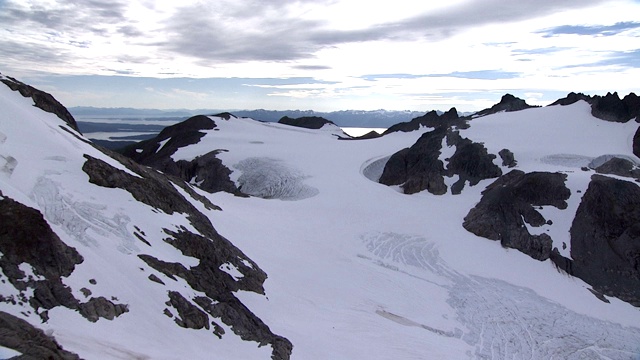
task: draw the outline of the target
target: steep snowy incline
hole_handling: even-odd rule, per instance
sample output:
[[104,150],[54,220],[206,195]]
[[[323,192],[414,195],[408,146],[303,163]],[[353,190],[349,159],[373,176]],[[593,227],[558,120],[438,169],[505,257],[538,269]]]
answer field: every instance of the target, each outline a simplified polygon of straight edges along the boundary
[[[0,313],[5,327],[0,337],[0,346],[9,347],[36,358],[47,357],[53,353],[40,353],[34,339],[51,335],[64,349],[87,359],[210,359],[212,353],[221,358],[286,359],[291,348],[287,340],[270,332],[269,328],[234,296],[237,291],[255,291],[257,296],[264,296],[263,282],[267,276],[256,264],[216,231],[209,221],[219,209],[184,183],[170,181],[160,173],[139,166],[123,158],[117,161],[98,150],[60,119],[33,106],[33,100],[0,84],[0,253]],[[27,337],[17,329],[32,332]]]
[[[548,261],[541,262],[471,234],[462,227],[463,218],[481,198],[481,192],[493,179],[484,180],[456,195],[437,196],[424,192],[409,196],[370,180],[376,171],[368,166],[414,143],[429,127],[408,133],[395,133],[367,141],[340,141],[321,132],[294,129],[242,119],[213,120],[220,128],[208,131],[198,144],[180,149],[173,158],[189,160],[216,149],[223,149],[218,155],[233,172],[231,176],[238,184],[249,171],[256,182],[262,172],[244,164],[260,162],[261,168],[301,175],[306,186],[315,189],[314,194],[284,201],[257,197],[242,198],[221,192],[207,196],[224,210],[213,214],[212,222],[271,274],[265,285],[269,300],[243,291],[239,296],[279,333],[286,334],[295,346],[293,357],[302,359],[349,358],[387,359],[460,358],[546,358],[629,359],[640,354],[640,311],[613,297],[606,303],[595,297],[583,281],[562,274]],[[617,124],[591,121],[582,104],[571,106],[527,110],[506,115],[498,114],[472,120],[471,127],[460,134],[485,143],[492,154],[506,147],[514,152],[519,168],[529,170],[543,169],[575,174],[569,177],[573,205],[565,210],[542,210],[553,212],[554,232],[566,232],[580,200],[578,191],[591,174],[562,161],[544,162],[538,160],[562,152],[591,158],[603,153],[628,153],[623,147],[602,142],[591,142],[601,148],[584,151],[588,145],[536,146],[531,118],[568,118],[564,128],[546,129],[544,144],[558,144],[580,124],[587,134],[612,132],[613,138],[634,132]],[[526,136],[506,145],[500,146],[500,138]],[[506,173],[510,169],[495,161]]]

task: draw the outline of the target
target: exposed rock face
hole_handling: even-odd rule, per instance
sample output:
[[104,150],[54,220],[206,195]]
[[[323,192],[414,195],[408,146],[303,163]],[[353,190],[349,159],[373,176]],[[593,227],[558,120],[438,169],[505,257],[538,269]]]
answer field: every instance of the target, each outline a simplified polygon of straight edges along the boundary
[[410,121],[396,124],[388,128],[382,135],[384,135],[395,132],[409,132],[417,130],[423,127],[431,127],[435,128],[442,127],[449,127],[456,126],[459,128],[466,128],[468,125],[465,118],[460,118],[456,109],[457,108],[451,108],[450,110],[440,115],[435,111],[431,111],[420,117],[415,118]]
[[516,97],[510,94],[506,94],[501,98],[500,102],[494,105],[490,108],[479,111],[474,115],[479,116],[483,116],[493,114],[500,112],[507,112],[518,111],[526,109],[536,107],[527,104],[524,100]]
[[41,330],[34,327],[26,321],[2,311],[0,311],[0,346],[19,351],[22,355],[11,359],[35,360],[38,359],[63,360],[76,360],[80,359],[78,355],[64,350],[53,338],[48,336]]
[[573,104],[574,103],[581,100],[586,101],[586,102],[591,104],[593,99],[591,96],[586,95],[582,93],[577,93],[571,92],[564,98],[562,98],[557,100],[548,106],[560,105],[564,106]]
[[[488,153],[483,145],[461,137],[458,133],[444,126],[439,126],[434,130],[424,133],[413,146],[402,150],[391,156],[385,166],[379,182],[386,185],[400,185],[406,195],[426,190],[435,195],[441,195],[447,193],[447,187],[444,180],[445,176],[451,177],[456,175],[460,178],[452,187],[452,194],[459,194],[467,181],[472,187],[484,179],[497,177],[502,174],[500,168],[492,163],[496,156]],[[447,160],[447,168],[439,157],[444,139],[448,145],[457,147],[454,155]]]
[[633,154],[638,157],[640,157],[640,126],[636,131],[633,137],[632,144]]
[[560,258],[554,262],[570,269],[569,273],[582,279],[593,286],[595,290],[609,296],[615,296],[636,306],[640,306],[640,188],[634,183],[594,174],[587,190],[583,196],[570,230],[571,238],[571,260]]
[[35,106],[47,112],[52,113],[69,125],[73,129],[78,132],[80,132],[78,128],[75,120],[66,108],[61,104],[50,94],[37,89],[23,83],[11,77],[7,77],[3,78],[0,78],[1,81],[14,91],[18,91],[23,96],[32,98]]
[[324,125],[329,124],[335,125],[333,122],[324,118],[315,116],[311,116],[296,118],[292,118],[285,116],[278,121],[278,123],[299,127],[311,129],[321,129]]
[[640,170],[634,163],[629,160],[617,157],[613,157],[601,165],[595,168],[596,172],[600,174],[609,174],[621,176],[625,177],[640,178]]
[[592,111],[591,112],[593,116],[603,120],[623,123],[635,118],[637,122],[640,122],[640,98],[634,92],[630,93],[621,100],[617,92],[608,93],[604,96],[590,96],[580,93],[575,93],[571,92],[564,98],[556,101],[550,105],[569,105],[581,100],[583,100],[591,104]]
[[[225,150],[217,149],[196,158],[191,161],[180,160],[176,162],[171,157],[179,148],[198,143],[205,134],[202,130],[209,130],[217,128],[215,121],[205,115],[197,115],[175,125],[165,128],[159,135],[152,139],[146,140],[128,147],[122,150],[123,154],[141,164],[149,166],[168,174],[178,177],[185,181],[197,184],[199,188],[212,193],[220,191],[224,191],[236,194],[241,194],[230,178],[231,170],[222,164],[221,160],[215,156]],[[226,120],[232,119],[233,115],[226,113],[215,115]]]
[[343,140],[364,140],[378,138],[382,136],[381,134],[377,132],[372,130],[372,131],[360,136],[348,138],[341,137],[338,139]]
[[[91,183],[110,188],[120,188],[130,192],[135,199],[170,214],[177,212],[186,214],[191,224],[199,233],[193,233],[185,229],[178,231],[163,229],[167,236],[164,240],[179,250],[186,256],[199,259],[198,265],[187,268],[183,264],[167,262],[149,255],[141,254],[137,256],[148,265],[171,279],[183,278],[194,290],[207,294],[199,301],[209,304],[206,308],[200,305],[209,315],[200,310],[195,308],[191,301],[178,294],[170,294],[170,302],[178,312],[178,317],[174,319],[179,326],[194,328],[208,327],[210,316],[217,317],[232,328],[237,335],[246,340],[255,341],[262,345],[271,344],[273,349],[272,359],[289,359],[292,347],[288,340],[271,332],[268,327],[247,308],[232,293],[236,291],[243,290],[264,294],[263,284],[267,277],[266,273],[230,242],[218,234],[207,217],[200,212],[176,190],[173,184],[180,185],[179,181],[172,183],[163,175],[151,169],[140,166],[132,162],[123,162],[129,169],[143,177],[139,178],[124,171],[116,169],[103,161],[86,155],[87,160],[82,169],[89,175]],[[235,278],[223,270],[223,265],[232,267],[242,274],[240,278]],[[222,329],[214,323],[214,334],[220,336]],[[186,192],[190,188],[181,184]],[[244,329],[237,333],[236,329]]]
[[455,175],[459,175],[459,180],[451,186],[452,194],[460,194],[466,182],[473,186],[478,184],[481,180],[498,177],[502,175],[501,169],[492,162],[497,156],[488,153],[486,149],[482,144],[473,142],[466,138],[461,138],[456,132],[453,136],[457,139],[454,143],[456,147],[454,155],[449,159],[447,167],[446,175],[450,177]]
[[401,185],[405,194],[411,194],[425,190],[436,195],[441,195],[447,192],[447,187],[444,181],[444,165],[442,161],[438,159],[443,140],[446,134],[446,130],[443,126],[432,131],[423,134],[414,145],[409,148],[404,149],[392,155],[388,161],[380,178],[379,183],[387,185]]
[[603,97],[595,96],[592,105],[592,115],[603,120],[617,122],[626,122],[634,118],[638,119],[640,116],[640,98],[633,93],[626,96],[621,100],[616,92],[612,93],[608,93]]
[[[114,303],[103,297],[91,298],[85,303],[74,297],[71,288],[62,283],[62,277],[68,277],[75,270],[75,266],[83,262],[82,256],[73,248],[68,246],[55,234],[39,211],[28,207],[3,195],[0,201],[0,251],[3,255],[0,259],[0,268],[9,281],[20,293],[17,297],[0,297],[2,302],[19,302],[28,303],[43,322],[48,320],[48,310],[60,306],[75,310],[90,321],[94,322],[101,318],[111,320],[128,311],[127,305]],[[27,276],[20,266],[25,263],[32,267],[35,277]],[[33,295],[27,295],[30,289]]]
[[463,223],[465,229],[479,236],[494,240],[499,240],[504,247],[514,248],[538,260],[546,260],[550,256],[552,249],[552,240],[547,234],[531,235],[525,226],[525,222],[530,226],[536,227],[544,225],[547,221],[533,206],[553,206],[564,210],[567,206],[566,200],[570,197],[570,192],[565,185],[566,175],[558,173],[535,172],[526,174],[518,170],[514,170],[499,178],[482,192],[483,198],[466,216]]

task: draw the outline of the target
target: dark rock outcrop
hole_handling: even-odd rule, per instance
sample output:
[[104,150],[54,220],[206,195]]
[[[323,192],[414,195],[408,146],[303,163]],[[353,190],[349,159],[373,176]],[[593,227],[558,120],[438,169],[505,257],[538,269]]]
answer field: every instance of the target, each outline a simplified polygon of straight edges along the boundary
[[613,157],[601,165],[595,168],[596,172],[600,174],[608,174],[634,178],[640,179],[640,170],[634,163],[629,160],[618,157]]
[[293,126],[310,129],[321,129],[324,125],[328,124],[335,125],[333,122],[324,118],[316,116],[309,116],[297,118],[292,118],[285,116],[278,121],[278,123]]
[[457,139],[455,142],[456,150],[453,156],[449,157],[446,171],[446,175],[450,177],[455,175],[459,175],[459,180],[451,186],[452,194],[460,194],[466,182],[473,186],[477,185],[481,180],[498,177],[502,175],[501,169],[492,162],[497,156],[488,153],[486,148],[482,144],[473,142],[466,138],[461,138],[457,133],[453,134]]
[[562,98],[557,100],[548,106],[562,105],[560,106],[563,106],[570,105],[577,102],[578,101],[582,100],[587,102],[587,103],[591,104],[593,99],[591,96],[586,95],[582,93],[577,93],[571,92],[564,98]]
[[[440,126],[435,129],[425,133],[409,148],[404,149],[392,155],[386,163],[379,182],[389,186],[400,185],[405,194],[411,194],[426,190],[435,195],[441,195],[447,193],[447,187],[444,180],[445,176],[450,177],[458,175],[459,179],[452,187],[452,194],[459,194],[467,181],[472,187],[484,179],[497,177],[502,175],[501,169],[492,162],[497,156],[488,153],[483,145],[461,137],[458,132],[444,126]],[[446,167],[440,157],[442,145],[445,139],[448,146],[456,146],[456,152],[447,161]]]
[[516,97],[510,94],[504,94],[501,99],[500,102],[494,105],[490,108],[482,110],[474,114],[475,117],[484,116],[501,112],[509,112],[518,111],[530,108],[533,108],[537,106],[528,105],[525,100]]
[[[213,150],[190,161],[182,160],[175,161],[170,157],[180,148],[198,143],[205,134],[203,130],[215,129],[217,125],[211,118],[203,115],[197,115],[177,124],[163,129],[158,136],[127,147],[121,151],[124,155],[143,165],[149,166],[166,174],[176,176],[185,181],[195,183],[200,188],[210,193],[224,191],[238,195],[242,195],[229,176],[232,172],[215,156],[225,150],[219,149]],[[233,115],[226,113],[215,115],[222,119],[228,120],[232,119]]]
[[[43,322],[48,321],[48,310],[61,306],[78,312],[90,321],[94,322],[101,318],[111,320],[128,311],[127,305],[114,303],[102,297],[90,299],[86,302],[82,302],[74,296],[71,288],[62,283],[62,278],[70,276],[77,265],[83,262],[82,256],[73,248],[65,244],[53,231],[40,212],[4,196],[0,202],[0,251],[3,255],[0,259],[0,267],[9,281],[20,293],[17,300],[30,305]],[[27,276],[18,266],[25,263],[29,264],[37,278]],[[4,298],[3,301],[16,301],[16,299]],[[27,296],[28,290],[32,290],[32,296]]]
[[592,109],[591,113],[593,116],[603,120],[623,123],[635,118],[637,122],[640,122],[640,98],[634,92],[630,93],[621,100],[617,92],[608,93],[604,96],[590,96],[580,93],[575,93],[571,92],[565,97],[554,102],[549,106],[558,105],[570,105],[580,100],[584,100],[590,104]]
[[379,180],[380,183],[390,186],[397,185],[401,186],[405,194],[411,194],[426,190],[435,195],[441,195],[447,192],[447,187],[444,181],[444,165],[442,161],[438,159],[443,140],[446,134],[446,129],[442,127],[423,134],[414,145],[409,148],[401,150],[390,157]]
[[59,360],[80,360],[79,356],[63,349],[52,337],[48,336],[41,330],[33,326],[26,321],[2,311],[0,311],[0,346],[18,351],[23,354],[12,359],[34,360],[38,359]]
[[457,108],[451,108],[450,110],[440,115],[435,111],[431,111],[420,117],[415,118],[410,121],[396,124],[388,128],[382,135],[384,135],[395,132],[409,132],[417,130],[423,127],[430,127],[434,128],[445,127],[451,127],[466,128],[468,125],[465,118],[460,118],[456,109]]
[[170,304],[178,311],[178,317],[174,318],[174,320],[180,327],[195,329],[210,328],[209,322],[209,318],[206,313],[183,297],[179,292],[173,291],[168,291]]
[[596,291],[609,296],[615,296],[636,306],[640,306],[640,188],[635,183],[594,174],[588,188],[583,196],[570,230],[571,238],[571,260],[563,258],[555,260],[555,264],[570,264],[570,274],[578,277],[593,286]]
[[632,151],[635,156],[640,157],[640,127],[638,127],[633,137],[632,144]]
[[640,98],[632,92],[621,100],[616,92],[613,93],[608,93],[603,97],[597,96],[593,98],[592,107],[592,115],[603,120],[615,122],[626,122],[634,118],[639,119],[640,117]]
[[[225,238],[218,234],[207,217],[200,212],[175,189],[174,184],[189,189],[178,179],[171,183],[167,177],[150,168],[143,167],[131,161],[122,163],[131,171],[142,177],[137,177],[115,168],[101,160],[85,155],[86,161],[82,169],[89,175],[90,182],[103,187],[120,188],[130,192],[135,199],[169,214],[176,212],[186,214],[191,224],[199,233],[193,233],[185,229],[178,231],[164,229],[167,236],[164,240],[179,250],[186,256],[199,259],[198,265],[187,268],[182,264],[163,261],[149,255],[141,254],[137,256],[148,265],[171,279],[182,278],[195,290],[204,293],[217,309],[227,309],[216,311],[214,317],[218,317],[232,328],[247,329],[249,340],[272,345],[274,357],[283,345],[276,345],[274,341],[285,344],[285,348],[292,349],[291,343],[284,338],[274,334],[247,308],[232,293],[236,291],[243,290],[264,294],[263,284],[267,277],[266,273],[230,242]],[[179,314],[178,325],[192,324],[184,317],[191,313],[175,295],[174,304]],[[224,264],[235,267],[242,276],[238,278],[233,277],[221,269]],[[285,352],[273,359],[288,359],[290,354]],[[225,315],[229,312],[243,316]],[[212,206],[205,197],[201,200]],[[200,324],[201,320],[195,321],[193,324]],[[180,316],[180,308],[185,312]]]
[[23,97],[30,97],[34,100],[34,105],[44,111],[55,114],[59,118],[67,124],[73,129],[79,133],[79,130],[76,121],[66,108],[54,98],[51,94],[44,92],[10,77],[0,79],[1,83],[2,82],[14,91],[18,91]]
[[547,234],[531,235],[524,223],[537,228],[548,222],[534,207],[551,205],[564,210],[567,206],[566,200],[570,197],[570,192],[564,184],[568,176],[558,173],[547,173],[543,172],[525,173],[518,170],[514,170],[499,178],[482,192],[482,199],[466,216],[463,223],[463,227],[470,232],[482,237],[493,240],[499,240],[503,246],[516,249],[538,260],[545,260],[550,257],[552,249],[552,240]]

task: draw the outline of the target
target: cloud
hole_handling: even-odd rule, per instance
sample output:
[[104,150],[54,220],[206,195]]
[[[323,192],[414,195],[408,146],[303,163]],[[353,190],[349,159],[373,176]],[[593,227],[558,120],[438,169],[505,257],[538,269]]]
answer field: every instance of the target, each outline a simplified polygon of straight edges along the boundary
[[468,79],[479,79],[488,80],[507,79],[511,79],[519,77],[520,73],[495,70],[476,70],[478,71],[455,72],[439,74],[426,74],[422,75],[410,74],[404,74],[400,73],[396,74],[376,74],[364,75],[360,77],[365,80],[374,81],[381,79],[415,79],[429,77],[448,77]]
[[329,70],[333,68],[329,66],[319,65],[297,65],[293,66],[294,69],[305,70]]
[[595,36],[613,36],[625,31],[636,29],[640,29],[640,22],[619,22],[613,25],[594,25],[590,26],[576,25],[564,25],[542,30],[537,33],[539,33],[546,37],[551,37],[559,35],[572,35]]
[[512,22],[534,18],[554,13],[562,10],[586,7],[603,2],[603,0],[527,0],[508,2],[501,0],[473,0],[457,5],[407,18],[354,29],[337,29],[329,27],[327,21],[304,19],[292,15],[288,9],[292,3],[280,0],[267,5],[250,2],[223,2],[219,7],[201,3],[181,8],[171,17],[165,30],[169,35],[166,41],[157,44],[172,52],[191,56],[211,64],[233,61],[292,61],[311,58],[320,50],[345,44],[388,40],[397,41],[406,41],[418,39],[441,40],[475,27],[490,24]]
[[126,21],[125,12],[127,3],[123,1],[101,0],[80,0],[58,4],[54,2],[46,5],[41,5],[26,3],[16,3],[12,1],[6,1],[3,6],[3,10],[0,14],[0,23],[21,27],[40,26],[50,30],[70,32],[89,31],[104,35],[103,25],[112,24],[119,24]]

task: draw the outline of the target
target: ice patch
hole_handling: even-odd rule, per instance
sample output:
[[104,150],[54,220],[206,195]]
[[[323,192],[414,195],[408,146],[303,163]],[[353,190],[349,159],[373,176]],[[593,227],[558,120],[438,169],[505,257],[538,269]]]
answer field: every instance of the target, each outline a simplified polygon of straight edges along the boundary
[[596,158],[591,161],[588,165],[588,167],[594,169],[602,165],[608,161],[614,158],[618,158],[626,160],[632,163],[637,166],[639,165],[637,160],[630,156],[625,155],[613,154],[606,154],[608,155],[603,155]]
[[31,196],[38,204],[45,218],[51,223],[62,227],[65,232],[77,241],[86,246],[98,247],[99,242],[93,234],[110,239],[117,239],[119,243],[116,249],[125,254],[140,251],[135,244],[136,240],[127,227],[131,220],[126,214],[116,213],[110,218],[104,215],[106,205],[94,204],[84,201],[74,201],[71,195],[60,193],[60,185],[45,177],[40,177],[33,189]]
[[9,359],[22,355],[22,353],[17,351],[13,349],[7,348],[3,346],[0,346],[0,359]]
[[230,275],[236,281],[244,277],[244,275],[240,272],[236,266],[230,263],[225,263],[220,266],[219,269]]
[[545,156],[540,159],[541,162],[546,164],[553,165],[569,167],[574,168],[578,168],[587,167],[594,158],[586,156],[581,155],[571,154],[553,154],[551,155]]
[[391,156],[387,156],[382,158],[374,160],[370,160],[363,165],[361,172],[366,178],[375,182],[378,182],[384,170],[386,164]]
[[264,157],[252,157],[241,161],[233,167],[242,172],[237,181],[239,189],[246,194],[267,199],[296,200],[300,200],[312,197],[319,193],[318,189],[304,184],[304,180],[308,178],[296,170],[286,166],[281,160]]
[[457,316],[457,321],[463,325],[464,331],[457,329],[436,329],[399,316],[389,312],[377,310],[377,314],[406,326],[419,326],[442,336],[459,338],[475,348],[474,358],[485,359],[527,358],[534,359],[550,358],[573,359],[630,359],[638,355],[640,340],[640,329],[622,326],[576,313],[535,293],[529,289],[513,285],[501,280],[464,275],[452,269],[441,259],[435,246],[425,238],[394,233],[369,233],[361,237],[366,247],[378,260],[372,260],[389,269],[403,272],[419,278],[429,272],[442,280],[432,283],[448,291],[447,304],[453,308]]
[[157,151],[155,152],[158,152],[165,146],[167,142],[171,140],[171,138],[169,138],[159,142],[159,146]]

